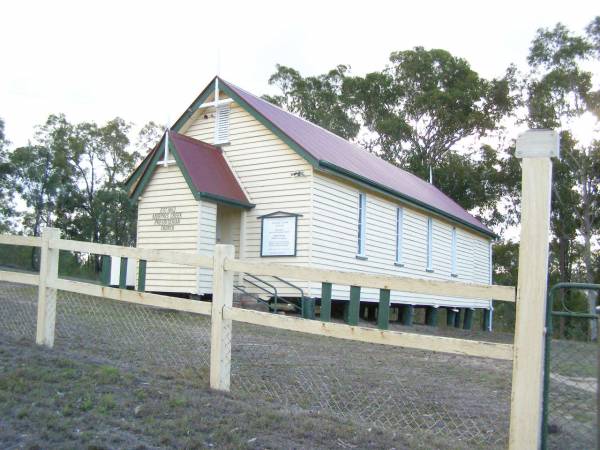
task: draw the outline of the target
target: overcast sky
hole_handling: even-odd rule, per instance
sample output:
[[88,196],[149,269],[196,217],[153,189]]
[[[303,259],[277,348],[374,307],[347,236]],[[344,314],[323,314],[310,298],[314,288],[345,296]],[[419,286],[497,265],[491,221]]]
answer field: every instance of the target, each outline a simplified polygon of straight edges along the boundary
[[222,77],[258,95],[270,91],[267,82],[277,63],[293,66],[305,75],[321,73],[340,63],[350,64],[354,74],[383,69],[390,52],[420,45],[429,48],[442,48],[467,59],[475,70],[485,77],[500,76],[509,63],[524,64],[528,48],[537,28],[553,26],[558,20],[579,33],[600,11],[593,1],[514,1],[492,2],[443,1],[381,2],[372,0],[356,2],[300,1],[291,2],[231,1],[100,2],[31,1],[21,0],[3,3],[0,15],[0,116],[5,120],[7,137],[16,145],[23,145],[32,134],[33,126],[44,122],[49,113],[65,113],[70,121],[94,120],[101,123],[118,115],[140,126],[151,119],[161,123],[174,121],[216,73],[218,66]]

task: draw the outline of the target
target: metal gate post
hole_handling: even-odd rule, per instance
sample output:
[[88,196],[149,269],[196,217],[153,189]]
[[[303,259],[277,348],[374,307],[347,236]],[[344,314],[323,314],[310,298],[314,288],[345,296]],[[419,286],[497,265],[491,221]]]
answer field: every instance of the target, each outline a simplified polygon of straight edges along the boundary
[[[549,292],[547,300],[545,336],[544,367],[543,398],[542,429],[541,450],[547,450],[548,444],[549,395],[550,375],[551,349],[551,345],[553,333],[553,320],[552,322],[554,296],[556,292],[561,289],[595,290],[600,292],[600,285],[596,284],[563,282],[552,286]],[[598,306],[596,315],[576,313],[571,313],[570,316],[575,317],[586,318],[599,321],[600,311],[600,306]],[[600,424],[600,389],[597,389],[597,406],[596,410],[597,418],[597,424]],[[597,357],[598,371],[598,386],[600,386],[600,339],[598,339],[598,353]],[[600,446],[600,425],[597,428],[597,442]]]

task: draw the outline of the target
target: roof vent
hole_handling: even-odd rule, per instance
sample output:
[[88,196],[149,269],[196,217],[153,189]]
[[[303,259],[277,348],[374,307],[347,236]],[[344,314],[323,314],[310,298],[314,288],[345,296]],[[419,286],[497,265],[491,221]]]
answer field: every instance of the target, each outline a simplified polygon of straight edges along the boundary
[[229,132],[230,110],[230,104],[218,105],[216,109],[215,126],[215,139],[214,143],[217,145],[220,144],[224,144],[229,142]]

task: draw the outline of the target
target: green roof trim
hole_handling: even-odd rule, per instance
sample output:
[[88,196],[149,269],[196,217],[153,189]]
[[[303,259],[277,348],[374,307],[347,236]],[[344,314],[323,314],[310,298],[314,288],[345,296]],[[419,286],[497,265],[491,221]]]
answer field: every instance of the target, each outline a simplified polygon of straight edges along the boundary
[[203,91],[199,95],[173,125],[170,129],[174,131],[179,132],[183,126],[191,117],[206,100],[214,90],[214,84],[217,77],[215,77]]
[[211,201],[245,209],[252,209],[257,205],[250,203],[241,202],[214,194],[206,192],[197,192],[200,199]]
[[361,176],[355,173],[342,168],[325,160],[319,160],[319,169],[325,172],[331,173],[367,187],[375,190],[381,193],[389,195],[399,199],[421,210],[432,212],[449,220],[460,224],[470,229],[493,239],[499,238],[496,234],[477,227],[471,224],[445,212],[392,189]]
[[[130,196],[131,201],[136,201],[143,191],[149,182],[156,167],[157,163],[160,158],[162,151],[161,153],[161,149],[164,149],[164,136],[159,144],[155,149],[154,154],[151,153],[150,160],[141,173],[141,179],[134,190]],[[133,179],[129,179],[127,183],[133,183]]]

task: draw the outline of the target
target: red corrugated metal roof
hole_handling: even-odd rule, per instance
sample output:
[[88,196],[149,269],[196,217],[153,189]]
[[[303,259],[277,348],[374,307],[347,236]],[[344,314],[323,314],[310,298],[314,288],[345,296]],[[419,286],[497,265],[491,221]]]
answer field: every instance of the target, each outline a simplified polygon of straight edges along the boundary
[[212,145],[169,130],[169,140],[174,147],[184,168],[199,194],[216,199],[229,200],[247,206],[252,206],[243,191],[225,159],[220,149]]
[[391,164],[362,148],[318,126],[280,108],[220,78],[220,82],[224,84],[249,105],[315,159],[325,168],[330,164],[359,177],[387,188],[417,202],[428,206],[462,222],[470,225],[492,236],[493,232],[449,197],[433,185],[410,173]]

